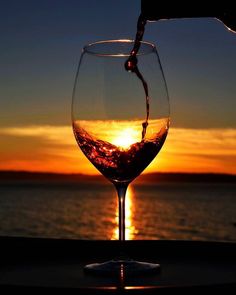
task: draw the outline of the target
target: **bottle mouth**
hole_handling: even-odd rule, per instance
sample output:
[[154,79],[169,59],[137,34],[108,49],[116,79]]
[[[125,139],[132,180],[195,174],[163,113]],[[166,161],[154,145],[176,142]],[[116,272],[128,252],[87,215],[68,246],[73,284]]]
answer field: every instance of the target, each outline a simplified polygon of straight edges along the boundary
[[[88,44],[89,45],[84,46],[83,51],[83,52],[94,55],[98,56],[109,57],[129,57],[135,43],[134,40],[124,39],[120,39],[118,40],[110,40],[100,41]],[[150,54],[156,51],[156,46],[153,44],[149,42],[145,41],[140,41],[140,47],[138,51],[137,56],[143,55]]]

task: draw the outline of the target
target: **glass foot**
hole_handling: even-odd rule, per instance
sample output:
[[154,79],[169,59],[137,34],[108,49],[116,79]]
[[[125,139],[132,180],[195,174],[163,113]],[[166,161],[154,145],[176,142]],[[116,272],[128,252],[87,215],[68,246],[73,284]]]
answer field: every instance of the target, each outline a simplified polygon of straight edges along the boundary
[[84,268],[84,272],[98,275],[115,276],[113,275],[127,276],[125,275],[131,276],[156,273],[160,272],[161,268],[159,264],[129,260],[112,260],[105,262],[101,263],[97,263],[86,265]]

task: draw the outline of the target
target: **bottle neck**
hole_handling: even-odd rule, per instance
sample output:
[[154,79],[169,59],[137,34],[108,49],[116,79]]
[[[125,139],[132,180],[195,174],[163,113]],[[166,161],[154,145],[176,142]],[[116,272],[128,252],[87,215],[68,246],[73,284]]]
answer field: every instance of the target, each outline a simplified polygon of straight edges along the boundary
[[224,13],[224,9],[222,8],[215,8],[213,7],[209,8],[205,7],[193,6],[185,7],[184,10],[179,9],[179,11],[176,9],[171,9],[171,7],[164,7],[158,8],[157,5],[157,1],[153,0],[141,0],[141,13],[146,20],[151,21],[157,21],[163,19],[167,19],[188,18],[195,18],[210,17],[219,18],[223,17]]
[[167,19],[190,18],[216,18],[222,22],[229,30],[236,32],[236,13],[228,8],[215,6],[210,8],[198,6],[192,6],[186,7],[182,10],[177,11],[176,9],[171,9],[171,7],[165,7],[157,8],[157,1],[153,0],[141,0],[141,14],[143,18],[147,21],[155,21]]

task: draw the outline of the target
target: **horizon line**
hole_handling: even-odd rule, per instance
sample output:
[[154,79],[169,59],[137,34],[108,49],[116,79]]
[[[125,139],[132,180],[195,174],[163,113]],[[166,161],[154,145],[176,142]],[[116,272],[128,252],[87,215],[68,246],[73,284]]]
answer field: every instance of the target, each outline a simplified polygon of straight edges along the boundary
[[[106,178],[101,173],[95,174],[90,174],[75,172],[57,172],[47,171],[43,171],[19,170],[7,170],[3,169],[2,171],[0,168],[0,173],[20,173],[39,174],[43,174],[62,175],[69,176],[73,175],[74,176],[79,175],[96,177],[96,176]],[[183,172],[179,171],[175,172],[171,171],[167,171],[165,172],[162,171],[158,172],[150,172],[142,173],[138,176],[136,177],[143,176],[147,176],[157,174],[163,174],[168,175],[166,174],[173,175],[175,174],[180,175],[217,175],[232,176],[236,176],[236,174],[230,173],[207,172]]]

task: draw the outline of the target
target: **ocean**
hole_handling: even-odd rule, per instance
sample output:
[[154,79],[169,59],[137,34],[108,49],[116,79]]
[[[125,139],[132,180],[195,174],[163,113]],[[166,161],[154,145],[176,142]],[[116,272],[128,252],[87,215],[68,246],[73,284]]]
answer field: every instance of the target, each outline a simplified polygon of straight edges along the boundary
[[[52,238],[106,240],[117,239],[118,232],[117,223],[117,197],[113,185],[109,183],[91,183],[87,184],[77,183],[10,183],[0,184],[0,236],[7,236],[43,237]],[[217,183],[163,182],[159,184],[134,184],[129,188],[126,199],[126,238],[135,240],[142,239],[154,240],[159,239],[226,241],[236,241],[236,183]]]

